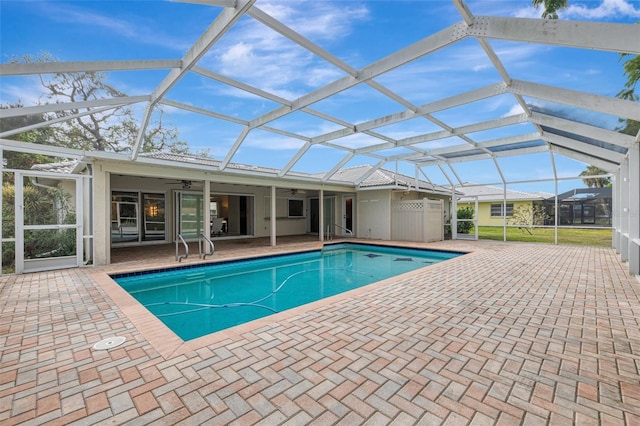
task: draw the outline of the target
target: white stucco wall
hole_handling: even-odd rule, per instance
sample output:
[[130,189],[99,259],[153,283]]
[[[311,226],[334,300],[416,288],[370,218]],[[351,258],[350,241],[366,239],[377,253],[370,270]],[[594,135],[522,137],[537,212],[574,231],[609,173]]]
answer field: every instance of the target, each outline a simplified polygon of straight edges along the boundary
[[373,190],[371,191],[362,191],[358,194],[357,201],[357,219],[356,224],[358,238],[365,238],[389,240],[391,237],[391,190]]

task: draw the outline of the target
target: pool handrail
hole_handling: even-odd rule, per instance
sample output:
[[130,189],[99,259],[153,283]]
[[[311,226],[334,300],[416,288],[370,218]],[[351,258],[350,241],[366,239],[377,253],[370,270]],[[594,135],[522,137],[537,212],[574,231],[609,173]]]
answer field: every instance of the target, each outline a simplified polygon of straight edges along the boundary
[[[353,232],[349,229],[342,226],[338,224],[333,224],[334,229],[335,231],[335,227],[339,228],[347,232],[347,236],[352,237],[353,237]],[[326,238],[330,240],[332,240],[335,233],[335,232],[331,233],[331,227],[330,223],[327,227]]]
[[[189,249],[187,244],[181,234],[177,234],[175,242],[176,251],[175,252],[175,260],[179,262],[184,258],[184,259],[188,258],[189,254]],[[181,256],[179,256],[179,242],[181,241],[185,248],[185,255]]]
[[[204,233],[205,232],[201,232],[200,235],[198,242],[199,254],[199,258],[203,260],[205,259],[207,255],[213,255],[215,251],[215,247],[213,243]],[[208,253],[204,252],[203,247],[203,243],[204,241],[208,242],[210,246],[210,252]]]

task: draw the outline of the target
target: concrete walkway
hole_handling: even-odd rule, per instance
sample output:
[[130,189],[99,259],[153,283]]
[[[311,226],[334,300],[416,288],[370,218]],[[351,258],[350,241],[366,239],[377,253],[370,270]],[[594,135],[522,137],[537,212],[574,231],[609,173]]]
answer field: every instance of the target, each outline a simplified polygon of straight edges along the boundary
[[[0,278],[0,424],[120,424],[355,425],[359,424],[536,425],[640,425],[640,283],[611,249],[519,243],[448,241],[422,245],[426,247],[471,251],[468,255],[230,330],[183,343],[164,328],[156,326],[135,303],[115,290],[106,273],[168,263],[166,258],[134,260],[105,268],[83,268]],[[320,245],[316,242],[294,242],[273,248],[253,246],[250,254],[270,253]],[[92,350],[96,341],[115,336],[127,337],[125,344],[107,351]],[[220,244],[215,259],[246,255],[247,247]]]

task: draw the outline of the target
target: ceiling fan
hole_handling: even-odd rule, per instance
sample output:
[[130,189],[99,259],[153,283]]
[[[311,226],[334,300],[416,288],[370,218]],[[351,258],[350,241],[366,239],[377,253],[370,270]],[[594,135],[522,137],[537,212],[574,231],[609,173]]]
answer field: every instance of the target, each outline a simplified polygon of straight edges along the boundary
[[190,180],[174,180],[176,181],[167,182],[164,184],[170,185],[174,185],[179,184],[183,190],[187,190],[191,188],[192,184],[192,181]]

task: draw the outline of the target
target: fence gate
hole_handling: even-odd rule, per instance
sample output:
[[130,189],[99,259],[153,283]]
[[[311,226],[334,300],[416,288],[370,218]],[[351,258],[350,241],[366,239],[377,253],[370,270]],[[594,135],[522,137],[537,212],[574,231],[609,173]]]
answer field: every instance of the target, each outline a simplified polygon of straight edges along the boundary
[[83,193],[80,177],[75,176],[29,172],[17,172],[15,176],[16,273],[22,273],[81,266],[83,261],[83,204],[82,199]]
[[397,201],[392,202],[391,225],[391,239],[399,241],[417,241],[421,242],[440,241],[444,239],[443,208],[443,204],[442,200],[434,200],[425,199],[421,200]]

